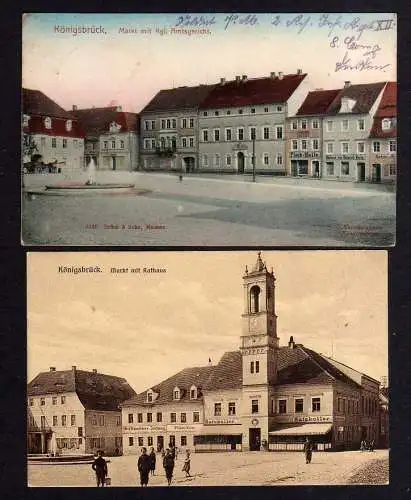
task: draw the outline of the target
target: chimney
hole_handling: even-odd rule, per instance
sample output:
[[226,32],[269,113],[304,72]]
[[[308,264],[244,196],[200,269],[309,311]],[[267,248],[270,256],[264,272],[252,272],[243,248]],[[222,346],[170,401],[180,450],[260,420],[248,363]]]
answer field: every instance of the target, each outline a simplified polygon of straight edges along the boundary
[[294,349],[295,347],[295,343],[293,337],[294,336],[290,336],[290,339],[288,343],[288,347]]
[[72,105],[72,110],[74,111],[78,109],[77,105]]
[[50,367],[50,372],[55,372],[56,371],[56,367]]
[[97,373],[97,369],[93,369],[92,371],[93,373]]
[[344,84],[344,88],[346,88],[350,86],[351,84],[351,82],[349,81],[345,81]]
[[241,76],[240,75],[236,75],[235,80],[237,81],[235,82],[240,82],[241,78]]
[[271,73],[270,71],[270,78],[274,79],[276,76],[276,72],[272,71]]
[[225,78],[220,78],[220,84],[225,84],[226,80]]
[[242,75],[242,81],[247,81],[247,75]]
[[72,371],[75,372],[76,371],[76,367],[74,364],[72,367]]
[[278,72],[278,78],[281,80],[283,77],[283,72]]
[[208,365],[211,366],[212,366],[212,361],[210,356],[209,358]]
[[297,69],[297,75],[302,75],[302,69]]

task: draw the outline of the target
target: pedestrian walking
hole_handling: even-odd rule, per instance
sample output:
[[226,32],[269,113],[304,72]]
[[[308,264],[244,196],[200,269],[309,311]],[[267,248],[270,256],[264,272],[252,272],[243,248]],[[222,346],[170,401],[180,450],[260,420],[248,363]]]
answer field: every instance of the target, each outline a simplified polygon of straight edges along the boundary
[[138,460],[138,468],[140,475],[140,482],[142,487],[147,487],[149,478],[149,474],[151,465],[151,461],[149,456],[147,455],[147,451],[145,447],[143,447],[141,453],[141,454]]
[[150,470],[152,475],[156,474],[155,473],[156,461],[156,454],[153,447],[152,447],[149,455],[150,459]]
[[364,452],[366,449],[366,442],[363,438],[363,440],[361,440],[360,448],[361,452]]
[[107,465],[106,461],[102,456],[102,451],[98,451],[98,455],[96,459],[94,461],[92,465],[92,469],[95,470],[97,487],[104,487],[105,485],[105,480],[108,473]]
[[309,439],[307,436],[306,441],[304,444],[304,452],[306,460],[306,464],[307,464],[311,463],[312,455],[312,444]]
[[372,452],[373,452],[375,448],[375,444],[374,440],[371,440],[369,446],[369,451]]
[[183,466],[182,471],[186,473],[186,477],[191,477],[190,474],[190,468],[191,464],[190,457],[190,453],[188,449],[186,452],[186,456],[184,461],[184,465]]
[[175,462],[170,449],[167,449],[166,452],[165,456],[163,460],[163,465],[168,483],[168,486],[172,485],[171,484]]

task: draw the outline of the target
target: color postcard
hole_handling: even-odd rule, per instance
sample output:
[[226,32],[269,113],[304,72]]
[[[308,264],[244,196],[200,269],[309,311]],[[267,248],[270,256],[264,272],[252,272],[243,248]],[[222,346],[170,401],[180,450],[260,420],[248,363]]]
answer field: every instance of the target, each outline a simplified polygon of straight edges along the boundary
[[241,246],[389,247],[395,244],[395,218],[397,163],[396,54],[397,16],[392,13],[231,14],[78,14],[28,13],[23,16],[22,121],[22,242],[26,245],[95,245],[148,247]]
[[27,257],[28,289],[28,386],[27,390],[28,482],[30,486],[151,487],[329,485],[387,484],[389,463],[389,424],[387,286],[387,252],[382,250],[328,251],[203,252],[29,252]]

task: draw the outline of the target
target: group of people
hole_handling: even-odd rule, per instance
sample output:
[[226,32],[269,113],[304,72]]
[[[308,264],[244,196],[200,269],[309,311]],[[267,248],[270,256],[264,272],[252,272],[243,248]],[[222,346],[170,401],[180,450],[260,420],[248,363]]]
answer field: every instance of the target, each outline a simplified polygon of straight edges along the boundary
[[[156,454],[153,447],[148,455],[147,448],[143,447],[137,463],[137,467],[140,475],[140,483],[142,487],[147,487],[148,485],[150,473],[155,476],[156,462]],[[175,466],[175,462],[177,458],[177,448],[173,445],[171,443],[168,449],[162,451],[163,466],[168,484],[170,487],[172,480]],[[97,457],[92,464],[92,469],[95,471],[97,487],[102,487],[106,486],[108,472],[107,463],[100,450]],[[190,472],[191,462],[189,449],[187,450],[182,470],[186,475],[186,477],[191,477]]]
[[375,444],[374,440],[371,440],[367,442],[364,438],[361,442],[360,446],[360,450],[363,451],[367,451],[373,452],[375,448]]

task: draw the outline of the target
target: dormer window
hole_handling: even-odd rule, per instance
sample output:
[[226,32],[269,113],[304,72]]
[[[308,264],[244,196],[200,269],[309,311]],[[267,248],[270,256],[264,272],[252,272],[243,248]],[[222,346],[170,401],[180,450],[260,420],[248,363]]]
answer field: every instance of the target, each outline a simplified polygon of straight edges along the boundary
[[390,130],[392,127],[392,120],[388,118],[384,118],[382,121],[382,130]]
[[30,119],[29,115],[23,115],[23,126],[26,127],[29,125],[29,119]]
[[356,100],[352,99],[348,97],[343,97],[341,100],[340,114],[341,113],[350,113],[353,111],[354,107],[356,104]]
[[72,120],[67,120],[66,123],[66,129],[67,131],[71,131],[72,129]]
[[110,133],[115,133],[120,131],[121,127],[122,126],[115,122],[111,122],[109,128]]
[[149,404],[150,403],[155,401],[158,395],[159,394],[155,392],[151,389],[150,388],[147,392],[146,396],[146,400]]
[[180,400],[181,394],[180,389],[177,387],[175,387],[173,391],[173,399],[176,400]]
[[198,395],[197,387],[193,385],[192,387],[191,385],[190,392],[190,399],[197,399]]
[[46,117],[44,120],[44,124],[46,129],[51,129],[51,123],[52,125],[51,119],[50,117]]

